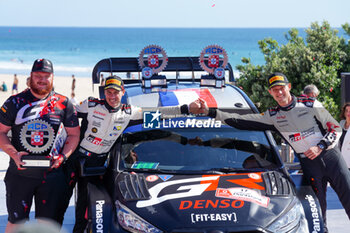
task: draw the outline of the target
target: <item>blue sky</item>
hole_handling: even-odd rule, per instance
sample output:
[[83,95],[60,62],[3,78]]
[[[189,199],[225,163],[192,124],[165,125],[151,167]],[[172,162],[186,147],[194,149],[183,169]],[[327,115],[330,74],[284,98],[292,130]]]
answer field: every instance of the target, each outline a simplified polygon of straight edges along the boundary
[[327,20],[333,27],[339,27],[346,22],[350,22],[350,0],[122,0],[8,0],[0,0],[0,26],[62,26],[85,27],[215,27],[309,27],[311,22]]

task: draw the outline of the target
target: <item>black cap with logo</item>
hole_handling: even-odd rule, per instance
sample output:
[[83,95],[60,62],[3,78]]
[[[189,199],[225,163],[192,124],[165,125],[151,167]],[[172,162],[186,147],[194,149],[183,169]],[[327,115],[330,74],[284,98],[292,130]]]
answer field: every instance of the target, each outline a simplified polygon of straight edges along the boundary
[[268,79],[268,87],[269,89],[275,86],[284,86],[288,84],[289,82],[286,76],[282,73],[277,72],[272,74],[271,74]]
[[36,59],[34,63],[32,68],[32,72],[42,72],[53,73],[53,66],[51,61],[46,59]]
[[112,88],[120,91],[123,90],[124,84],[123,80],[119,77],[115,75],[113,76],[107,77],[105,81],[105,85],[104,89],[107,89]]

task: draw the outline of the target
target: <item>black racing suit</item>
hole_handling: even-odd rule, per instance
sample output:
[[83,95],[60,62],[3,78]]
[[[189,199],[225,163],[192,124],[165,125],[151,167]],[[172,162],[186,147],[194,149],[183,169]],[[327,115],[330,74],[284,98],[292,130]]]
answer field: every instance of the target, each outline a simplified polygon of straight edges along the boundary
[[[321,104],[321,103],[313,98],[293,97],[293,101],[288,107],[277,107],[268,109],[266,112],[259,114],[253,114],[241,115],[229,113],[214,109],[209,109],[209,116],[220,120],[229,125],[239,129],[250,130],[271,130],[276,131],[289,143],[296,153],[300,154],[301,165],[305,175],[313,187],[320,202],[323,216],[326,224],[326,199],[327,181],[336,192],[349,218],[350,218],[350,174],[347,169],[346,164],[336,146],[341,135],[342,129],[338,123]],[[324,145],[325,149],[320,155],[313,160],[308,159],[303,153],[311,147],[320,144]]]
[[[81,169],[92,167],[99,167],[103,166],[107,158],[109,152],[115,142],[127,127],[141,122],[143,118],[143,112],[141,108],[129,105],[123,104],[116,108],[112,108],[106,101],[91,97],[79,104],[76,108],[79,117],[83,118],[81,128],[81,140],[75,154],[78,156],[81,163],[84,162],[84,166],[80,166]],[[91,176],[85,177],[83,173],[78,179],[78,198],[76,206],[76,221],[73,232],[83,232],[86,227],[87,222],[85,215],[88,203],[87,188],[87,184],[89,180],[93,181],[100,178],[96,176]],[[181,106],[159,108],[163,115],[175,115],[188,112],[187,105]]]
[[[9,97],[1,108],[0,115],[0,122],[5,125],[11,127],[12,135],[11,142],[17,151],[26,151],[31,155],[44,156],[48,156],[51,149],[53,141],[61,123],[66,127],[76,127],[79,125],[76,112],[68,98],[52,91],[45,99],[36,99],[28,89],[19,94]],[[43,218],[50,218],[62,224],[63,215],[58,215],[59,202],[66,194],[68,187],[62,166],[57,169],[51,169],[29,168],[19,171],[14,161],[11,157],[5,179],[6,189],[6,196],[9,222],[14,223],[28,218],[34,195],[36,217]]]

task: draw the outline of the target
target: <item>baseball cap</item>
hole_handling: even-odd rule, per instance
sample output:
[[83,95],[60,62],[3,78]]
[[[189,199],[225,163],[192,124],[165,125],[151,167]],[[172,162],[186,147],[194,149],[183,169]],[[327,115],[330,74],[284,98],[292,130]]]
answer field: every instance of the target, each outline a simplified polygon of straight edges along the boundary
[[105,86],[104,89],[114,88],[115,89],[121,91],[119,90],[123,90],[124,84],[123,80],[119,77],[114,75],[114,76],[107,77],[105,82]]
[[277,85],[283,86],[287,85],[289,82],[286,76],[282,73],[280,73],[276,72],[276,73],[271,74],[268,79],[268,87],[269,89],[275,86],[279,86]]
[[32,68],[32,72],[42,72],[53,73],[53,69],[52,62],[50,60],[44,59],[39,59],[35,60]]

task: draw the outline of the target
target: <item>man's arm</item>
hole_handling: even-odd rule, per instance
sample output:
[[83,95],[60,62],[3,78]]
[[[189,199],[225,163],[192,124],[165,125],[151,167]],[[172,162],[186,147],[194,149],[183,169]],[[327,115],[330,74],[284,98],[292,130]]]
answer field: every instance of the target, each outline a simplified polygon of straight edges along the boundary
[[337,144],[342,134],[342,129],[340,125],[331,115],[323,106],[321,103],[316,100],[315,103],[314,109],[316,118],[322,125],[323,129],[325,129],[326,133],[322,139],[318,144],[323,144],[325,147],[325,149],[330,148],[334,148]]
[[325,132],[325,133],[322,139],[318,142],[316,146],[313,146],[308,150],[303,153],[310,159],[314,159],[322,153],[322,151],[326,150],[327,149],[334,148],[337,144],[342,134],[342,129],[338,122],[334,119],[330,113],[326,110],[320,102],[316,100],[313,107],[316,119],[318,122],[322,127]]
[[0,124],[0,148],[12,158],[16,164],[18,168],[18,169],[22,170],[26,168],[21,168],[21,164],[22,165],[26,164],[20,160],[23,155],[27,155],[29,153],[22,151],[23,152],[18,152],[14,146],[11,143],[7,135],[7,134],[11,128],[10,126],[7,126],[1,123]]
[[238,129],[247,130],[256,130],[260,131],[269,130],[276,130],[270,116],[268,111],[264,113],[258,114],[257,113],[242,115],[236,113],[232,113],[224,112],[220,110],[213,108],[209,108],[204,100],[199,98],[199,99],[193,102],[189,105],[189,109],[190,113],[199,114],[204,114],[212,118],[219,120],[228,125],[234,127]]
[[321,126],[322,126],[325,132],[325,133],[322,139],[317,144],[317,146],[314,146],[304,153],[309,159],[313,159],[320,155],[322,151],[327,149],[334,148],[337,144],[342,134],[342,129],[340,125],[323,106],[320,102],[316,100],[313,107],[314,112],[316,119]]
[[[64,126],[67,133],[67,136],[65,144],[61,152],[58,156],[54,157],[54,162],[51,168],[57,168],[64,162],[65,162],[74,151],[78,145],[79,144],[80,136],[80,129],[76,111],[73,105],[70,101],[68,101],[66,111],[65,117],[63,121]],[[87,101],[84,101],[83,103],[79,105],[79,107],[87,105]]]

